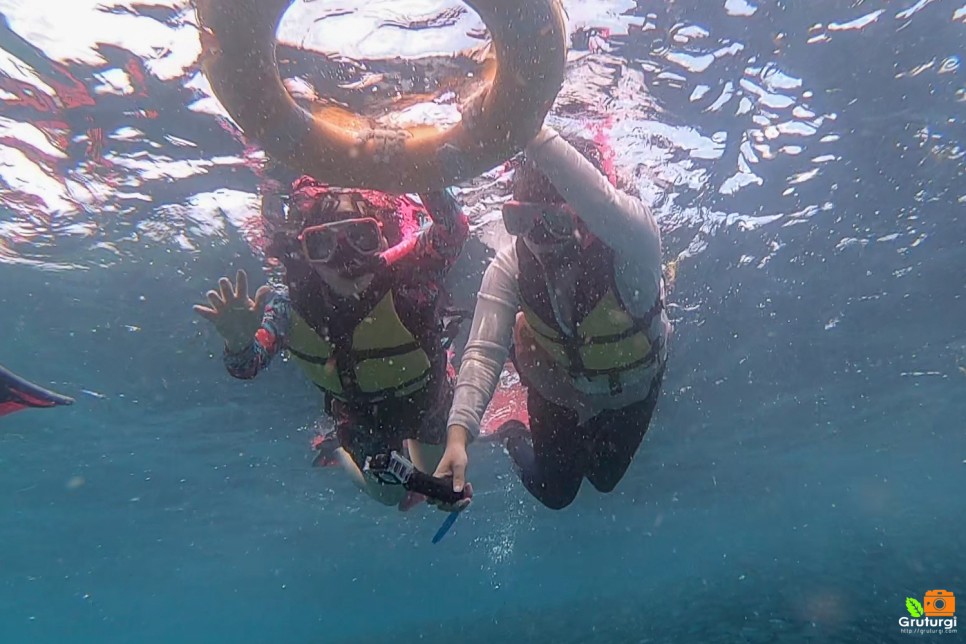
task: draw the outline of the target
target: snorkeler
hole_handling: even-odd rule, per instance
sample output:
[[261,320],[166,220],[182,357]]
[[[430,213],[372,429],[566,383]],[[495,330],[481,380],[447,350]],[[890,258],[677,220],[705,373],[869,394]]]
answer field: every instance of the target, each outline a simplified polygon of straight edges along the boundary
[[519,421],[508,421],[499,431],[525,488],[546,506],[558,510],[572,503],[585,477],[601,492],[611,492],[625,474],[647,430],[658,398],[665,366],[670,325],[665,313],[660,234],[655,218],[645,204],[619,191],[603,173],[606,163],[601,148],[588,140],[565,141],[555,130],[545,127],[528,146],[513,179],[513,199],[503,206],[503,222],[515,242],[500,251],[484,275],[468,343],[464,351],[448,427],[447,448],[435,476],[453,475],[454,490],[464,484],[467,461],[466,444],[478,436],[481,419],[498,381],[512,342],[512,358],[528,390],[529,430]]
[[265,224],[273,229],[268,253],[279,259],[285,269],[285,287],[261,286],[250,299],[245,271],[239,271],[235,286],[227,277],[219,280],[220,292],[208,291],[209,306],[196,305],[193,310],[212,322],[225,341],[224,362],[231,376],[249,380],[269,364],[273,357],[285,348],[324,395],[324,411],[334,419],[339,447],[333,452],[352,478],[376,500],[405,509],[412,500],[401,485],[383,485],[367,468],[367,461],[394,451],[402,455],[405,442],[417,470],[431,474],[442,453],[455,376],[445,347],[443,278],[456,261],[468,236],[468,220],[448,190],[419,195],[433,225],[419,232],[420,209],[413,200],[376,191],[333,188],[305,176],[294,181],[285,215]]
[[74,400],[72,398],[55,393],[25,380],[0,366],[0,417],[5,415],[28,408],[42,408],[73,404]]

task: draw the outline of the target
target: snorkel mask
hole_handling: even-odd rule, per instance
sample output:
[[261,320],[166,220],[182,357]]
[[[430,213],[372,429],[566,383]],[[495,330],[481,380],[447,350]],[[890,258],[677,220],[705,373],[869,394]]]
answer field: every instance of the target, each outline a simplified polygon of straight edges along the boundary
[[322,265],[336,271],[345,278],[353,279],[375,270],[380,262],[380,254],[385,248],[385,242],[379,221],[369,213],[368,205],[358,193],[338,194],[327,194],[320,199],[311,220],[328,222],[306,226],[297,237],[303,259],[311,265]]
[[553,204],[537,202],[512,200],[503,204],[503,224],[507,232],[522,239],[526,246],[545,263],[551,264],[568,263],[579,253],[585,239],[573,210],[566,204]]
[[[536,202],[509,200],[503,206],[503,219],[505,227],[508,233],[515,236],[525,236],[535,233],[552,241],[567,241],[573,237],[575,229],[574,217],[569,207],[563,204],[551,204]],[[539,226],[544,230],[536,230]]]

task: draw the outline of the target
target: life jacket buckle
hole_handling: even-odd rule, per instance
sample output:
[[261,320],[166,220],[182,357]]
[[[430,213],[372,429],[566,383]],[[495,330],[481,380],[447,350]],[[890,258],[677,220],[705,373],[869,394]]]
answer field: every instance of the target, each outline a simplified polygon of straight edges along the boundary
[[611,395],[620,395],[623,391],[623,385],[621,379],[620,373],[616,372],[608,373],[608,383]]

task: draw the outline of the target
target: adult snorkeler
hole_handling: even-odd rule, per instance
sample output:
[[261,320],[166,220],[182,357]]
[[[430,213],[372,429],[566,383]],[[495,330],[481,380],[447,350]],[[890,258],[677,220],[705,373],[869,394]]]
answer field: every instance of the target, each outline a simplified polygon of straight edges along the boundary
[[285,268],[285,286],[261,286],[250,299],[245,272],[239,271],[235,285],[226,277],[219,281],[220,291],[208,291],[209,306],[196,305],[193,310],[213,323],[225,341],[224,362],[230,375],[247,380],[269,365],[272,358],[285,348],[324,395],[324,409],[335,421],[338,444],[335,455],[357,484],[378,501],[406,509],[413,499],[401,485],[388,485],[366,468],[368,459],[403,452],[404,441],[418,471],[432,472],[444,448],[446,415],[452,396],[454,378],[443,343],[443,278],[457,258],[468,236],[468,221],[448,190],[419,196],[433,223],[426,230],[419,231],[419,208],[409,199],[375,191],[334,188],[304,176],[294,182],[286,214],[275,223],[269,254],[279,259]]
[[498,430],[526,489],[548,508],[561,509],[572,503],[585,477],[599,492],[612,492],[625,473],[648,428],[658,397],[666,362],[670,325],[665,313],[661,239],[655,218],[645,204],[618,190],[603,172],[606,160],[600,147],[585,139],[566,140],[546,126],[529,144],[513,178],[513,199],[503,206],[503,222],[515,240],[497,254],[484,276],[448,422],[447,447],[435,476],[452,476],[455,490],[464,484],[467,459],[466,445],[478,436],[481,419],[492,396],[512,344],[513,360],[528,390],[529,430],[519,421],[509,421]]

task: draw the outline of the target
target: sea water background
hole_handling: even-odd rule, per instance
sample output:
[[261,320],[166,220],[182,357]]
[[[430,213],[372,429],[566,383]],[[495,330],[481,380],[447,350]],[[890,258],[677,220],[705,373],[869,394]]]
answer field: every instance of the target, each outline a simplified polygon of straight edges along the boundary
[[[319,401],[294,367],[280,363],[251,383],[230,380],[221,366],[217,338],[189,309],[217,277],[242,266],[257,276],[262,264],[250,247],[257,204],[257,150],[243,145],[206,92],[197,70],[197,34],[186,2],[1,1],[0,259],[0,364],[79,399],[72,408],[4,417],[0,437],[0,642],[352,642],[405,640],[605,642],[904,641],[897,624],[907,598],[937,587],[966,595],[962,490],[966,489],[966,195],[963,142],[965,9],[957,2],[567,2],[573,39],[571,73],[553,122],[603,124],[636,190],[656,206],[669,259],[679,258],[672,359],[658,413],[637,459],[615,494],[583,490],[569,510],[554,513],[535,504],[515,481],[501,449],[476,445],[471,453],[476,502],[439,546],[429,542],[443,515],[421,509],[402,516],[365,501],[337,471],[311,469],[307,447]],[[283,42],[360,59],[397,51],[413,56],[457,50],[478,22],[452,5],[416,4],[298,5],[282,29]],[[492,226],[502,183],[463,190],[479,233]],[[474,240],[458,271],[457,296],[470,303],[487,248]]]

